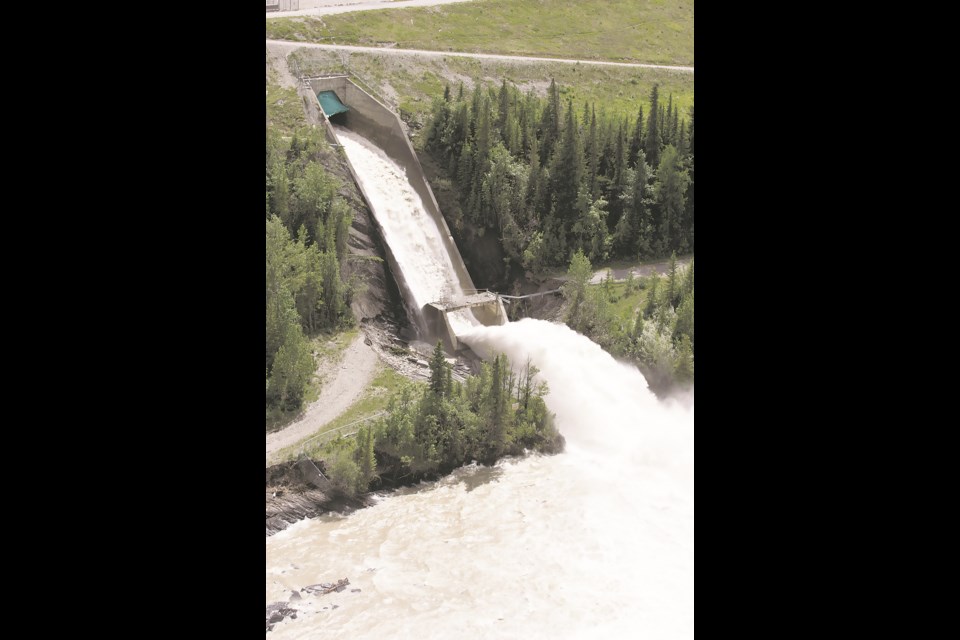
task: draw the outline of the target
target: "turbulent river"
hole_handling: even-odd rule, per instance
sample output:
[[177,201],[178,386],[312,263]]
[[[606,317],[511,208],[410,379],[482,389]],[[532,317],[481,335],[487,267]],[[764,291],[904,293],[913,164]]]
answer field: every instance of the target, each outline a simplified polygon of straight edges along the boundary
[[[345,517],[331,516],[302,521],[267,539],[266,603],[283,600],[302,586],[350,578],[346,591],[295,601],[299,619],[279,622],[270,636],[279,638],[510,638],[693,638],[694,629],[694,400],[657,401],[637,368],[619,363],[590,340],[561,325],[530,319],[495,327],[477,326],[470,316],[457,327],[458,336],[482,356],[504,352],[518,366],[530,358],[550,388],[546,400],[568,445],[564,454],[503,460],[493,468],[468,466],[443,479],[381,497],[375,505]],[[363,182],[396,186],[374,193],[364,184],[391,248],[407,277],[406,254],[428,263],[443,262],[435,256],[423,257],[437,228],[428,215],[412,216],[421,229],[391,236],[380,212],[416,204],[397,179],[404,171],[360,137],[337,132]],[[450,286],[448,272],[438,269],[412,295],[429,297]],[[377,164],[364,155],[364,149],[381,159]]]

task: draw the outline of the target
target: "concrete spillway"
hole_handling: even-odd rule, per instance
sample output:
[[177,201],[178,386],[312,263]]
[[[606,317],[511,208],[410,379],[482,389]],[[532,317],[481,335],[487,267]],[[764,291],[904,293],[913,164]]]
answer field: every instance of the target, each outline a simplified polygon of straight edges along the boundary
[[500,300],[495,297],[470,305],[458,305],[456,310],[448,309],[450,301],[460,301],[477,292],[423,172],[421,165],[396,115],[345,76],[309,79],[312,93],[334,92],[336,100],[326,93],[327,103],[338,105],[326,122],[328,138],[344,147],[352,175],[371,210],[386,247],[387,258],[402,294],[410,317],[425,340],[432,341],[441,338],[450,352],[461,348],[456,335],[479,325],[501,324],[506,322],[506,313]]

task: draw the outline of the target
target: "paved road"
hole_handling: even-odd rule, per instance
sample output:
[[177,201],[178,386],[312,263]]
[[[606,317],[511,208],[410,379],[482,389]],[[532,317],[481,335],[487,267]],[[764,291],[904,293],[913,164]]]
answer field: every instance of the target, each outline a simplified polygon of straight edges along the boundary
[[366,53],[380,53],[390,55],[420,55],[426,57],[460,57],[519,62],[555,62],[575,64],[664,69],[690,73],[694,73],[694,67],[636,63],[629,63],[602,61],[553,58],[491,54],[425,50],[378,47],[366,47],[362,46],[308,43],[267,39],[266,43],[270,45],[287,46],[294,48],[304,47],[336,51],[346,51]]
[[310,8],[304,8],[295,11],[273,12],[266,13],[266,19],[287,17],[330,15],[358,11],[429,6],[472,1],[469,0],[348,0],[301,0],[300,4],[303,8],[311,4]]

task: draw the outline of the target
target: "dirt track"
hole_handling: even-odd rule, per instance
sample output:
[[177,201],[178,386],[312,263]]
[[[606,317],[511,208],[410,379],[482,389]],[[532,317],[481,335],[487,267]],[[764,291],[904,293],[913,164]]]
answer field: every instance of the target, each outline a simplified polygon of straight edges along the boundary
[[339,0],[301,0],[300,7],[312,6],[293,11],[273,12],[266,13],[266,19],[289,17],[330,15],[358,11],[430,6],[471,1],[471,0]]
[[554,62],[574,64],[663,69],[689,73],[694,73],[694,67],[651,64],[553,58],[524,56],[444,51],[432,51],[416,49],[404,49],[389,47],[369,47],[349,45],[333,45],[266,39],[266,45],[290,47],[291,50],[299,47],[367,53],[378,53],[388,55],[414,55],[428,57],[461,57],[519,62]]
[[372,379],[376,370],[378,359],[376,352],[364,343],[365,335],[362,330],[344,352],[341,361],[326,366],[320,373],[327,375],[318,400],[308,407],[303,417],[282,430],[271,433],[266,436],[266,449],[267,467],[272,454],[308,436],[338,416],[355,402]]
[[[623,281],[628,277],[628,273],[632,272],[635,278],[640,277],[648,276],[652,274],[655,269],[660,275],[665,275],[669,273],[669,260],[664,260],[654,263],[644,264],[632,266],[612,267],[610,268],[612,280],[616,282]],[[596,270],[590,281],[591,284],[600,284],[606,278],[607,268]],[[677,266],[684,266],[688,265],[691,259],[690,257],[677,258]]]

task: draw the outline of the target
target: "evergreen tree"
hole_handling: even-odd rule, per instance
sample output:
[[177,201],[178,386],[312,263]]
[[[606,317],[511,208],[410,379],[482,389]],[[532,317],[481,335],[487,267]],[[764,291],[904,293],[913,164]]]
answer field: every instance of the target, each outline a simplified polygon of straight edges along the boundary
[[679,305],[680,288],[677,276],[677,259],[676,252],[673,252],[670,257],[668,283],[667,298],[668,303],[675,307]]
[[643,111],[641,105],[638,109],[638,113],[636,123],[631,137],[629,149],[629,163],[631,167],[635,167],[636,165],[639,152],[643,149]]
[[671,125],[670,124],[671,131],[670,137],[672,145],[679,147],[680,145],[678,141],[679,129],[679,121],[678,106],[674,104]]
[[658,87],[655,83],[650,95],[651,108],[650,112],[651,116],[648,119],[646,136],[644,148],[647,161],[653,166],[658,166],[659,164],[662,140],[659,127],[658,114],[659,114],[658,95]]
[[654,271],[650,277],[650,282],[646,302],[643,313],[644,318],[649,318],[653,315],[657,308],[658,302],[658,287],[660,279],[659,275]]
[[574,220],[577,216],[576,201],[585,174],[583,152],[578,129],[571,104],[567,108],[566,124],[557,151],[554,155],[551,167],[551,189],[554,200],[554,211],[557,218],[565,224]]
[[446,361],[441,341],[438,340],[431,358],[429,367],[431,372],[429,386],[432,393],[439,398],[443,398],[448,391],[447,384],[447,372],[448,364]]
[[665,120],[663,128],[663,139],[664,145],[675,144],[673,124],[673,108],[672,93],[669,93],[668,102],[665,112]]
[[651,257],[653,253],[654,229],[652,219],[651,204],[647,196],[648,190],[647,184],[650,173],[649,168],[645,160],[645,155],[642,149],[639,153],[631,191],[631,214],[635,231],[635,255],[641,258]]
[[509,147],[510,142],[507,136],[507,132],[508,124],[511,120],[510,115],[510,97],[506,79],[503,79],[498,95],[498,113],[497,126],[501,133],[501,138],[505,146]]
[[567,279],[562,288],[563,297],[569,302],[570,312],[570,319],[576,320],[579,309],[586,297],[587,285],[593,274],[591,263],[582,250],[578,249],[571,258],[567,273]]
[[591,115],[586,147],[586,174],[591,198],[596,199],[599,195],[597,187],[597,176],[598,170],[599,152],[597,136],[597,124],[595,112]]
[[365,492],[369,487],[371,481],[376,477],[377,467],[375,453],[375,437],[372,427],[364,426],[359,429],[356,435],[356,449],[355,453],[357,465],[359,469],[359,476],[357,486],[357,492]]
[[684,274],[682,289],[684,297],[688,296],[693,293],[694,287],[694,259],[692,258]]
[[511,404],[511,397],[512,377],[508,368],[508,362],[505,356],[501,354],[495,357],[491,365],[490,385],[485,396],[483,409],[486,437],[486,443],[488,447],[488,460],[494,460],[500,456],[507,444],[509,432],[512,425]]
[[286,222],[290,222],[290,187],[285,165],[286,164],[279,158],[273,166],[270,175],[270,184],[271,188],[270,197],[271,211],[281,219]]
[[531,217],[538,219],[545,213],[544,203],[545,199],[538,144],[536,136],[531,137],[531,143],[529,155],[529,166],[526,199],[526,204],[528,209],[531,213]]
[[689,133],[689,152],[692,157],[694,153],[694,105],[691,105],[689,112],[690,114],[690,121],[691,123]]
[[[615,225],[612,241],[615,251],[620,255],[632,255],[632,249],[636,235],[636,224],[633,203],[633,190],[629,190],[621,196],[621,200],[625,202],[620,216]],[[628,168],[626,172],[627,185],[632,185],[636,179],[636,173]]]
[[667,146],[663,153],[658,172],[658,202],[660,209],[660,216],[659,241],[664,252],[671,249],[686,250],[686,236],[681,225],[681,216],[684,210],[685,202],[685,195],[689,182],[688,173],[682,169],[679,155],[673,146]]
[[686,196],[686,205],[684,213],[683,228],[686,235],[686,240],[687,250],[693,251],[695,247],[694,236],[694,211],[695,189],[694,185],[695,175],[694,140],[694,107],[690,106],[690,113],[689,146],[689,176],[690,180]]
[[694,359],[690,340],[686,335],[682,335],[676,350],[677,352],[674,369],[674,376],[677,381],[684,385],[692,385],[694,378]]
[[268,307],[267,324],[268,337],[271,330],[280,334],[280,345],[269,366],[270,373],[267,384],[267,404],[276,406],[283,410],[294,410],[301,405],[305,389],[313,372],[314,363],[308,344],[302,333],[293,304],[293,299],[286,287],[282,285],[276,300],[276,308],[280,313],[274,324]]
[[553,153],[554,147],[560,136],[560,111],[559,90],[553,78],[548,90],[547,103],[542,114],[541,127],[542,134],[541,145],[541,164],[546,164]]
[[679,340],[681,336],[686,336],[690,340],[691,351],[693,351],[694,345],[694,302],[695,296],[689,293],[682,301],[677,311],[677,318],[673,336],[675,341]]

